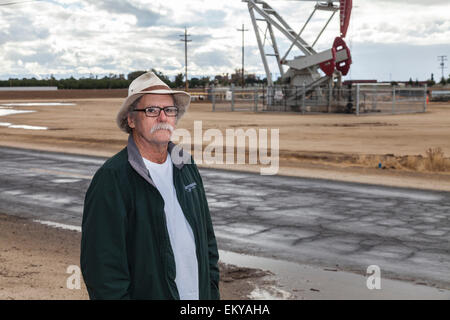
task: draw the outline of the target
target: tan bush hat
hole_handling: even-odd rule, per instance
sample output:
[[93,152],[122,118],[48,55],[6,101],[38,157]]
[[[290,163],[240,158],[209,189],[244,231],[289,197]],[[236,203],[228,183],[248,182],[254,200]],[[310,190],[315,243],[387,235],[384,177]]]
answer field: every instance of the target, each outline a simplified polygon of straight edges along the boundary
[[137,99],[146,94],[168,94],[173,95],[175,105],[179,108],[178,115],[178,120],[182,117],[187,110],[190,104],[191,98],[189,94],[183,91],[174,91],[161,80],[152,72],[148,72],[143,74],[134,80],[132,82],[129,87],[128,96],[123,103],[117,115],[116,122],[120,129],[126,133],[130,133],[131,129],[129,128],[127,119],[130,107]]

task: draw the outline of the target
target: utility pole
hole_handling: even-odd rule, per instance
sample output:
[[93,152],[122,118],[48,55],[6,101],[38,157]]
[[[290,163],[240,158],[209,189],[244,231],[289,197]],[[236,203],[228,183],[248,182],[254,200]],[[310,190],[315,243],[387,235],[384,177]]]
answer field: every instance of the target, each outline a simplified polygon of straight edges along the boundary
[[192,40],[188,40],[189,34],[187,34],[187,30],[185,26],[185,31],[184,35],[181,35],[179,36],[184,38],[179,41],[181,41],[185,42],[185,91],[188,91],[189,86],[188,79],[188,71],[187,52],[187,44],[188,42],[192,42]]
[[244,24],[242,24],[242,29],[237,29],[237,31],[242,32],[242,88],[246,87],[245,86],[245,82],[244,65],[244,52],[245,54],[244,47],[244,32],[248,31],[249,30],[244,28]]
[[446,68],[445,65],[445,61],[447,61],[447,56],[443,55],[444,56],[438,56],[438,60],[440,60],[440,65],[442,72],[442,78],[440,79],[445,79],[444,74],[444,69]]

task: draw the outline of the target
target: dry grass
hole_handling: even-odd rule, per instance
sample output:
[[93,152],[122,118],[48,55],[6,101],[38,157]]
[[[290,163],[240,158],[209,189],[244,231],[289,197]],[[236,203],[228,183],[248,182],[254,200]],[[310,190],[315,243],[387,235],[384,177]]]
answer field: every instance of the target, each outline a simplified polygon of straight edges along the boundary
[[382,169],[400,169],[421,172],[443,173],[450,172],[450,158],[446,158],[444,153],[440,147],[428,148],[425,153],[427,156],[417,155],[395,156],[394,154],[378,155],[360,155],[355,162],[356,164],[367,167],[378,167]]
[[437,147],[439,148],[430,148],[426,151],[427,157],[425,163],[425,167],[428,171],[437,172],[445,172],[450,171],[450,158],[445,158],[445,157],[444,153],[441,148]]
[[423,171],[423,160],[422,156],[411,156],[409,155],[405,157],[401,163],[402,166],[407,169],[415,171]]

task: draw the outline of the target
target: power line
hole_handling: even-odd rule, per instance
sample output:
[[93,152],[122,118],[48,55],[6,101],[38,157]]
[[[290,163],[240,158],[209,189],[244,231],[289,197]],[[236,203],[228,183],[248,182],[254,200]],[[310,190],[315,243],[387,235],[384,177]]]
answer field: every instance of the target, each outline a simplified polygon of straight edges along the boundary
[[0,6],[5,6],[19,4],[33,2],[40,1],[42,0],[30,0],[26,1],[20,1],[5,3],[0,3]]
[[184,35],[181,35],[179,36],[185,38],[180,40],[181,41],[185,42],[185,81],[185,89],[187,92],[189,87],[188,78],[188,71],[187,52],[187,44],[188,42],[192,42],[192,40],[188,40],[189,34],[187,34],[187,30],[185,27],[185,31]]

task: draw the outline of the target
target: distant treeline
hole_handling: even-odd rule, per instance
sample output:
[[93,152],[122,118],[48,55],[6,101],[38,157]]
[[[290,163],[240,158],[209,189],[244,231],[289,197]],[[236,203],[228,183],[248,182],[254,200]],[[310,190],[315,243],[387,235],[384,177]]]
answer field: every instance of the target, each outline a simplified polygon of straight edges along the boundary
[[39,80],[34,78],[28,79],[14,79],[4,80],[0,81],[0,87],[38,87],[47,86],[58,87],[58,89],[113,89],[128,88],[130,81],[123,79],[117,78],[119,79],[108,78],[106,77],[98,79],[83,79],[76,79],[72,77],[71,78],[58,80],[54,79],[45,79]]
[[[67,79],[61,79],[57,80],[53,76],[48,79],[37,79],[36,78],[26,79],[28,78],[18,79],[0,80],[0,87],[30,87],[49,86],[58,87],[58,89],[117,89],[128,88],[131,82],[146,71],[131,72],[125,79],[125,75],[113,75],[105,76],[101,78],[95,77],[75,79],[73,76]],[[169,78],[157,73],[163,77],[162,80]]]
[[[56,79],[52,76],[48,79],[41,79],[31,78],[0,80],[0,87],[29,87],[52,86],[61,89],[121,89],[128,88],[131,82],[146,71],[137,71],[129,73],[126,77],[124,74],[116,75],[112,74],[100,78],[92,76],[88,78],[75,79],[73,76],[67,79]],[[239,68],[232,74],[216,75],[213,80],[209,77],[193,78],[189,79],[189,88],[204,88],[213,85],[228,85],[233,84],[237,85],[241,84],[241,74]],[[185,86],[184,77],[181,73],[176,75],[174,81],[171,81],[170,78],[162,73],[152,69],[157,76],[171,88],[181,88]],[[262,84],[266,83],[266,79],[260,79],[252,74],[245,74],[245,80],[247,85],[258,84]]]
[[[118,75],[112,74],[101,78],[93,76],[77,79],[73,77],[66,79],[56,79],[52,76],[48,79],[41,79],[31,78],[0,80],[0,87],[32,87],[51,86],[60,89],[123,89],[128,88],[131,82],[147,71],[134,71],[125,76],[123,73]],[[212,85],[219,86],[229,86],[233,84],[237,86],[242,85],[242,69],[237,69],[231,74],[216,75],[213,79],[207,76],[198,78],[194,77],[189,79],[189,88],[205,88]],[[180,73],[176,75],[173,81],[161,72],[151,69],[157,76],[171,88],[184,88],[185,84],[184,79],[184,75]],[[431,78],[424,82],[413,81],[411,77],[407,83],[410,86],[420,86],[426,83],[429,88],[437,84],[444,85],[450,84],[450,74],[448,79],[442,78],[440,82],[436,84],[432,73]],[[262,79],[253,74],[245,73],[245,86],[263,85],[267,85],[267,78]],[[280,76],[274,84],[283,84],[282,80]],[[398,83],[392,80],[391,85],[398,85]]]

